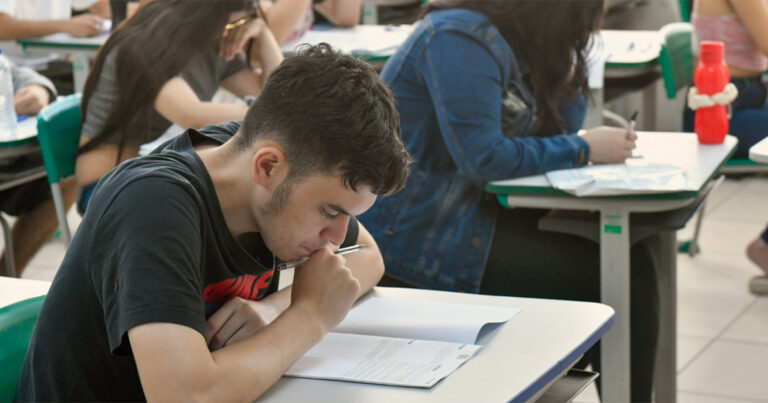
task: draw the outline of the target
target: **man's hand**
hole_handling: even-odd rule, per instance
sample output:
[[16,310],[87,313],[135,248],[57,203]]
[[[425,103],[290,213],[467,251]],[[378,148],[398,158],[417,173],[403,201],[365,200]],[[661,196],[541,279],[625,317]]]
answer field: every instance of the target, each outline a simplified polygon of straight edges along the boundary
[[360,284],[346,265],[344,257],[334,254],[330,248],[323,248],[314,252],[306,263],[295,270],[291,298],[291,309],[301,309],[310,312],[310,317],[315,317],[319,319],[327,331],[336,326],[345,316],[358,296]]
[[266,301],[252,301],[237,297],[233,297],[207,320],[206,325],[207,334],[206,343],[214,350],[245,339],[251,336],[269,324],[280,315],[281,311]]
[[102,18],[93,14],[82,14],[65,21],[64,20],[63,31],[75,37],[83,37],[96,36],[102,32],[103,24]]
[[50,102],[50,93],[45,87],[35,84],[19,88],[14,97],[14,108],[17,115],[35,115]]
[[621,163],[632,155],[632,151],[635,147],[635,143],[637,136],[635,132],[630,132],[625,129],[605,126],[602,126],[585,131],[587,132],[581,136],[588,144],[590,148],[589,161],[597,163]]

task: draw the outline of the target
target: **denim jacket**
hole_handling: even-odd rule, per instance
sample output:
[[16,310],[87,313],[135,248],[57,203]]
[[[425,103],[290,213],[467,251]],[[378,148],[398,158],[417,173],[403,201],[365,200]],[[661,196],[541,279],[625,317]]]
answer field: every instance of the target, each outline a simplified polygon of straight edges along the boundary
[[[401,118],[403,141],[415,160],[405,188],[395,195],[381,198],[360,219],[372,234],[381,248],[388,274],[425,288],[477,292],[489,252],[499,206],[494,196],[483,192],[483,185],[490,181],[541,173],[549,170],[579,166],[587,162],[589,149],[586,143],[574,133],[548,137],[531,137],[535,113],[534,96],[522,77],[528,69],[514,56],[512,50],[494,25],[483,14],[463,9],[449,9],[429,13],[386,65],[381,76],[392,88]],[[562,106],[563,118],[572,123],[569,133],[577,131],[585,115],[584,99]]]

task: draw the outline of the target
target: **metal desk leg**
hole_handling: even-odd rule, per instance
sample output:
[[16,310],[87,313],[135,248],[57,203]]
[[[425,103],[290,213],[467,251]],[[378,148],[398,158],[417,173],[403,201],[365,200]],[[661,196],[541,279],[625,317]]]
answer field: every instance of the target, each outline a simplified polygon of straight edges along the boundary
[[630,398],[630,276],[629,268],[630,262],[629,222],[627,211],[617,209],[613,210],[606,209],[601,211],[600,227],[601,285],[601,300],[615,309],[615,322],[613,327],[601,340],[602,387],[602,402],[628,402]]
[[73,56],[73,79],[74,89],[75,93],[82,93],[89,73],[89,65],[88,58],[85,54],[81,53],[75,53]]
[[676,231],[667,231],[660,233],[661,266],[657,276],[659,286],[660,302],[660,320],[658,348],[654,379],[655,401],[662,402],[676,402],[676,396],[676,270]]

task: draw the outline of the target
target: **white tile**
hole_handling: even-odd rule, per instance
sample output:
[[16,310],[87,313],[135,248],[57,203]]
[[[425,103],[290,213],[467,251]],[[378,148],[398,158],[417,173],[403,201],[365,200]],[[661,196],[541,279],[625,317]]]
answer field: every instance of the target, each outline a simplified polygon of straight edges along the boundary
[[[743,255],[748,243],[758,236],[765,228],[768,220],[758,219],[742,220],[744,219],[714,219],[706,215],[700,231],[699,242],[700,249],[702,254],[711,253],[737,255]],[[678,232],[677,237],[678,241],[687,241],[692,237],[693,231],[693,219],[686,228]],[[762,209],[768,211],[768,201],[763,200],[764,207]]]
[[741,399],[733,397],[718,395],[710,395],[688,392],[679,392],[677,395],[677,403],[748,403],[765,402],[765,400]]
[[710,345],[687,366],[678,377],[678,388],[680,392],[690,392],[723,396],[745,399],[765,399],[768,395],[768,345],[738,343],[718,340]]
[[768,297],[763,297],[757,299],[726,331],[720,338],[732,341],[743,341],[763,343],[768,344]]
[[732,256],[703,253],[693,258],[683,255],[678,255],[678,336],[713,338],[725,330],[756,298],[748,292],[747,283],[750,277],[758,273],[744,256]]
[[696,355],[700,353],[709,342],[714,339],[702,337],[678,336],[677,339],[677,371],[679,371],[693,359]]

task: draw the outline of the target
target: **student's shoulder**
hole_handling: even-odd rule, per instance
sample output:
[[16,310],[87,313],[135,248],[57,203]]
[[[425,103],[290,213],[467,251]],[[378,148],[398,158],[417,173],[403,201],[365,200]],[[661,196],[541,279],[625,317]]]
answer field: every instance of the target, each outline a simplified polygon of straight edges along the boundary
[[425,18],[429,23],[433,30],[438,31],[459,30],[469,32],[475,32],[479,28],[492,25],[488,17],[482,13],[472,10],[456,8],[433,11],[429,13]]
[[198,130],[200,133],[206,136],[211,137],[223,143],[229,140],[233,136],[235,135],[240,128],[242,121],[240,120],[232,120],[232,121],[220,123],[219,124],[206,126]]

